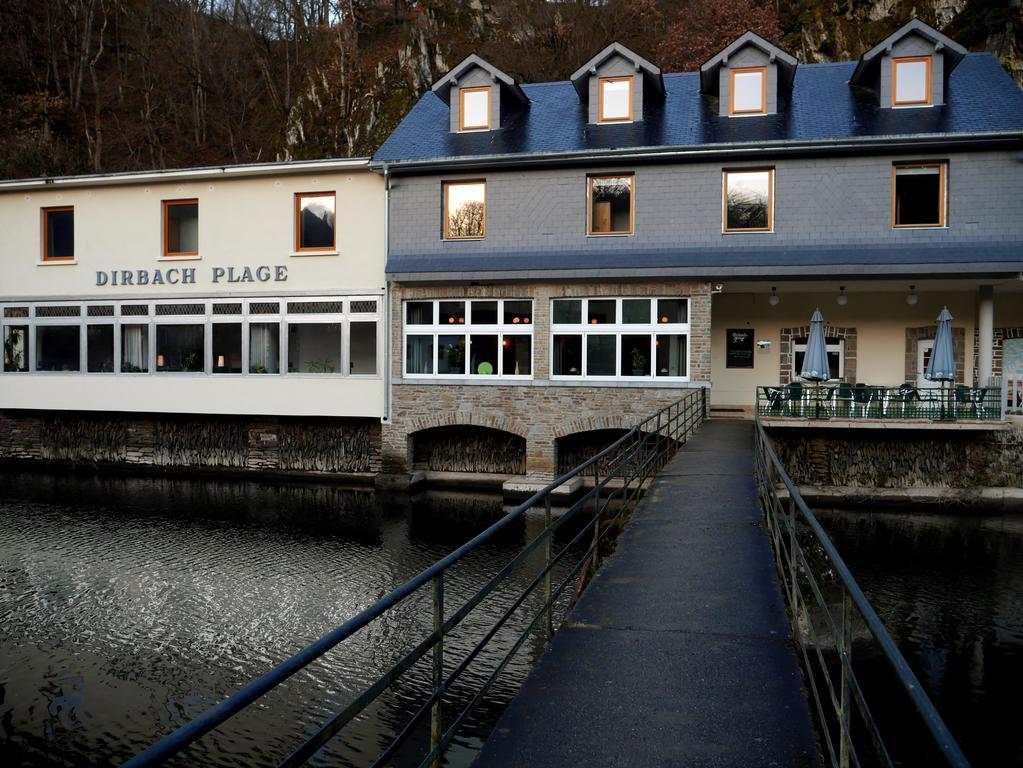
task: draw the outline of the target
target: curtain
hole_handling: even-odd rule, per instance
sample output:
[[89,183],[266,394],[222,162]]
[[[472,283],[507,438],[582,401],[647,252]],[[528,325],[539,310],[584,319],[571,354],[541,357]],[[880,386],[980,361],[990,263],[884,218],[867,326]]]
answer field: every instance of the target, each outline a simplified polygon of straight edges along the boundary
[[274,374],[279,373],[279,324],[252,324],[250,328],[249,370],[253,373],[263,373]]
[[148,368],[148,326],[131,325],[122,327],[122,372],[146,372]]

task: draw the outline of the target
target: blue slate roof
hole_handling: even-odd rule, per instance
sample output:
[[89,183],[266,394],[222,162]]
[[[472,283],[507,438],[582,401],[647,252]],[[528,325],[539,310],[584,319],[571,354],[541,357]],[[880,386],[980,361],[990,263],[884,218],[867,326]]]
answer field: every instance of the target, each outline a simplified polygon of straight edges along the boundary
[[429,280],[429,275],[458,273],[468,279],[470,275],[513,271],[520,278],[531,272],[576,271],[595,277],[632,273],[656,274],[659,269],[666,274],[713,275],[752,274],[762,269],[777,274],[787,269],[803,277],[833,274],[910,274],[933,275],[1016,271],[1023,267],[1023,242],[992,241],[988,242],[965,242],[940,245],[926,243],[881,245],[722,247],[630,249],[625,263],[620,251],[579,250],[486,252],[390,254],[385,268],[389,275],[417,275]]
[[664,74],[666,96],[663,102],[644,105],[644,121],[630,124],[588,125],[586,105],[580,101],[570,81],[522,85],[531,105],[511,112],[500,130],[476,133],[450,133],[448,105],[431,91],[424,95],[375,154],[373,162],[436,161],[502,156],[543,155],[607,150],[747,144],[755,145],[767,142],[816,142],[942,134],[966,134],[1023,130],[1023,93],[994,57],[986,53],[971,53],[951,72],[943,106],[915,109],[879,108],[874,94],[847,84],[857,62],[799,65],[791,94],[779,93],[779,113],[758,117],[732,118],[718,116],[715,102],[700,94],[699,72]]

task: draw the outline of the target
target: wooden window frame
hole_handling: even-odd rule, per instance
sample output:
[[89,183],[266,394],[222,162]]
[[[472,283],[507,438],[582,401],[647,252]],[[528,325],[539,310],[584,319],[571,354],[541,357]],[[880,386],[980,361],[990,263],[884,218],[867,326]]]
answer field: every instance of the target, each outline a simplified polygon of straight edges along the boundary
[[42,248],[41,259],[43,262],[56,263],[64,263],[71,262],[76,260],[76,248],[73,247],[73,252],[71,256],[58,256],[52,257],[48,256],[48,217],[50,213],[67,212],[74,214],[74,206],[53,206],[53,207],[42,207]]
[[[329,191],[294,193],[294,237],[295,253],[334,253],[337,249],[337,196],[336,191]],[[305,198],[324,197],[328,196],[334,198],[335,205],[333,235],[331,246],[315,247],[301,247],[301,201]]]
[[[891,180],[892,192],[891,223],[893,229],[926,229],[945,228],[947,224],[947,183],[948,161],[922,161],[919,162],[893,163]],[[905,168],[932,168],[936,166],[939,170],[939,192],[940,196],[939,209],[939,222],[935,224],[899,224],[896,219],[897,209],[897,170]]]
[[171,207],[182,205],[194,205],[198,208],[199,202],[198,198],[192,198],[188,199],[162,200],[163,236],[163,258],[186,258],[199,256],[199,251],[181,251],[171,252],[169,248],[169,212]]
[[[931,55],[916,56],[892,58],[891,81],[891,107],[912,107],[931,106],[933,102],[932,95],[932,70],[933,64]],[[921,101],[897,101],[897,77],[898,63],[926,62],[926,78],[925,99]]]
[[[723,192],[722,203],[722,233],[732,234],[737,233],[774,233],[774,201],[775,167],[757,167],[755,168],[740,168],[722,169],[723,177],[722,188]],[[728,174],[757,173],[760,172],[769,172],[768,199],[768,226],[764,228],[728,228]]]
[[[633,121],[633,91],[634,85],[632,76],[614,76],[612,77],[602,77],[598,78],[598,123],[621,123]],[[607,118],[604,115],[604,84],[612,82],[628,82],[629,86],[628,101],[628,113],[627,117]]]
[[[767,83],[768,75],[766,66],[750,67],[734,68],[729,70],[729,112],[730,116],[758,115],[766,114],[767,110]],[[759,109],[753,110],[736,110],[735,105],[735,76],[738,74],[751,73],[753,72],[760,73],[762,85],[761,92],[761,105]]]
[[[625,236],[630,236],[635,233],[636,183],[635,172],[609,173],[587,175],[586,190],[587,236],[592,237]],[[598,179],[604,179],[623,178],[630,177],[630,206],[629,227],[628,231],[594,232],[592,217],[593,210],[592,195],[592,181]]]
[[[481,86],[479,87],[464,87],[459,89],[459,132],[487,131],[491,129],[491,117],[492,95],[490,86]],[[467,125],[465,121],[465,99],[466,95],[475,92],[487,92],[487,98],[486,121],[485,125]]]
[[[487,184],[486,179],[470,179],[446,181],[442,181],[442,239],[448,241],[485,240],[487,225]],[[448,191],[451,186],[469,185],[470,184],[483,184],[483,200],[484,208],[482,233],[477,236],[454,236],[449,234]]]

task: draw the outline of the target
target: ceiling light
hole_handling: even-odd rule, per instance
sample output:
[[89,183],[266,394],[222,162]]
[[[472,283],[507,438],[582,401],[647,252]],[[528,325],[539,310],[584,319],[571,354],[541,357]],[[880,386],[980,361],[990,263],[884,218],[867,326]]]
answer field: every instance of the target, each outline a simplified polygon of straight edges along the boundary
[[848,295],[846,294],[844,286],[841,286],[839,294],[836,298],[837,305],[843,306],[847,305],[848,301]]
[[770,295],[768,301],[771,306],[776,306],[779,304],[780,300],[779,296],[777,295],[776,288],[772,287]]
[[918,304],[919,297],[915,290],[915,285],[910,285],[910,291],[905,298],[907,304],[911,306]]

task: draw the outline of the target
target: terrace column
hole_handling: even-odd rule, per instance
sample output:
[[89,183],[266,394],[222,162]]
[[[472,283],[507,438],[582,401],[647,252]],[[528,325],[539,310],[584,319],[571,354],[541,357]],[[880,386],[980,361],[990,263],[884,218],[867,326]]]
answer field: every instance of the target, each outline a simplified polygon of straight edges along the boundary
[[979,387],[985,387],[989,385],[992,374],[994,337],[993,332],[993,285],[981,285],[979,289],[978,320],[978,357],[977,382]]

